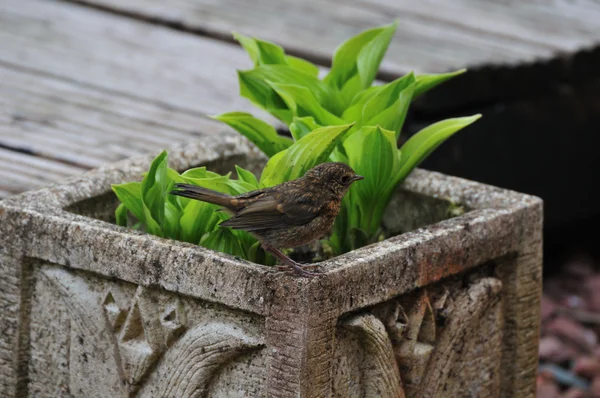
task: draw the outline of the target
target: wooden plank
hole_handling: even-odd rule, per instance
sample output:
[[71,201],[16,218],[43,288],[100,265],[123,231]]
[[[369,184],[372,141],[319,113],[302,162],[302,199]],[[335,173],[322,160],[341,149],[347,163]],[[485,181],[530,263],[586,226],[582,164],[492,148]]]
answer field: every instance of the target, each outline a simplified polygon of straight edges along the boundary
[[218,133],[228,127],[197,114],[187,113],[153,103],[95,89],[75,83],[0,65],[0,143],[5,146],[85,168],[97,167],[105,163],[170,146],[178,142],[183,142]]
[[204,115],[235,110],[254,110],[247,101],[239,98],[235,70],[250,67],[250,61],[239,47],[207,38],[203,38],[77,5],[61,2],[7,0],[0,2],[0,136],[0,195],[4,196],[40,186],[72,174],[116,160],[205,136],[209,138],[228,128]]
[[36,0],[3,0],[0,4],[0,61],[6,64],[27,69],[121,95],[128,96],[133,99],[152,102],[164,108],[176,108],[184,112],[195,114],[212,114],[235,110],[254,110],[248,101],[239,97],[236,69],[245,69],[251,67],[251,62],[243,51],[235,45],[193,35],[65,2]]
[[293,52],[328,62],[330,56],[339,43],[362,30],[398,19],[400,24],[387,56],[382,65],[383,69],[393,74],[405,73],[411,70],[419,72],[439,72],[466,67],[514,65],[549,59],[596,45],[600,42],[600,8],[594,0],[539,2],[497,2],[486,0],[426,0],[422,1],[400,0],[312,0],[302,1],[262,0],[250,2],[239,0],[171,0],[167,2],[159,0],[77,0],[81,2],[183,27],[189,30],[212,34],[219,37],[229,37],[232,30],[277,42]]
[[85,171],[85,169],[71,165],[67,165],[51,159],[47,159],[0,148],[0,198],[46,185]]

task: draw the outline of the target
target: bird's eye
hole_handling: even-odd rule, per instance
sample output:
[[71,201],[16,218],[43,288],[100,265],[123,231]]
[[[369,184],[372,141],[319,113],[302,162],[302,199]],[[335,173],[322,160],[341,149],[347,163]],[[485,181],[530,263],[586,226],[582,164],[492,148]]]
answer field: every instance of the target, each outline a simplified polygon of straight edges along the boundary
[[346,175],[342,176],[340,180],[342,184],[348,184],[350,180],[350,176]]

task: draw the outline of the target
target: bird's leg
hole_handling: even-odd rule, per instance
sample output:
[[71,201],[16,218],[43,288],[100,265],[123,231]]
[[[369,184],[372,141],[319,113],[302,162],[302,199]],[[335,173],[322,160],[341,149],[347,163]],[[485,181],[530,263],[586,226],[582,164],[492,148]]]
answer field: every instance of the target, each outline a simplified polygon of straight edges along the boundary
[[269,252],[279,259],[283,264],[287,266],[286,269],[292,269],[296,273],[302,276],[308,277],[319,276],[324,274],[311,272],[306,270],[306,268],[313,268],[316,266],[305,266],[293,260],[279,250],[273,247],[267,246],[263,246],[264,250]]

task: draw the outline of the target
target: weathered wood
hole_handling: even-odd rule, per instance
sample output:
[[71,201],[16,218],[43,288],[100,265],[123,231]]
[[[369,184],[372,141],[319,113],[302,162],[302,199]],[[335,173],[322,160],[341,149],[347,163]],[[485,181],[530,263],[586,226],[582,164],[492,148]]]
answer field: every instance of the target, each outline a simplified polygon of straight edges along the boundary
[[404,73],[411,70],[422,72],[441,72],[466,66],[475,67],[486,65],[508,65],[553,58],[560,53],[571,53],[599,42],[600,10],[596,1],[554,2],[496,2],[480,0],[462,0],[449,2],[440,0],[417,1],[359,0],[344,1],[336,0],[285,1],[267,0],[249,2],[237,0],[210,1],[206,0],[177,0],[166,2],[159,0],[75,0],[80,2],[113,9],[143,17],[180,25],[187,29],[227,37],[232,30],[274,41],[295,52],[326,62],[339,43],[364,29],[391,22],[396,17],[399,21],[398,29],[382,68],[393,73]]
[[254,110],[247,101],[239,97],[235,70],[250,67],[250,61],[239,47],[206,38],[202,38],[76,5],[60,2],[7,0],[0,4],[0,145],[0,197],[31,189],[102,164],[198,138],[206,134],[216,134],[229,128],[204,116],[234,110]]
[[16,66],[21,66],[50,75],[72,80],[83,85],[90,85],[113,94],[127,95],[133,99],[150,101],[168,108],[175,108],[195,114],[211,114],[238,109],[245,110],[253,109],[246,100],[238,96],[238,84],[235,70],[251,67],[251,62],[245,53],[237,46],[206,38],[201,38],[170,29],[64,2],[32,0],[24,2],[19,0],[5,0],[0,5],[0,61]]
[[63,179],[70,175],[82,173],[86,169],[62,163],[58,161],[30,155],[0,148],[0,198],[24,191],[40,187]]
[[201,116],[164,107],[148,101],[132,99],[126,96],[94,89],[74,82],[20,69],[14,69],[0,65],[0,108],[0,142],[7,147],[14,148],[88,169],[108,162],[170,146],[174,143],[190,140],[208,134],[225,130],[226,126]]

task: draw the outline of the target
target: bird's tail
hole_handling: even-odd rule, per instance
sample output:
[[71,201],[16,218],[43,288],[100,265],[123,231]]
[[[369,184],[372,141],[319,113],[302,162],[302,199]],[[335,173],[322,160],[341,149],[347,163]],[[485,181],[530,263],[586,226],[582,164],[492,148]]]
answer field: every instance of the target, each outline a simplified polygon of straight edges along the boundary
[[176,195],[192,199],[219,205],[229,209],[233,209],[232,201],[233,197],[229,195],[216,191],[194,185],[178,183],[174,185],[175,190],[171,190],[170,194]]

